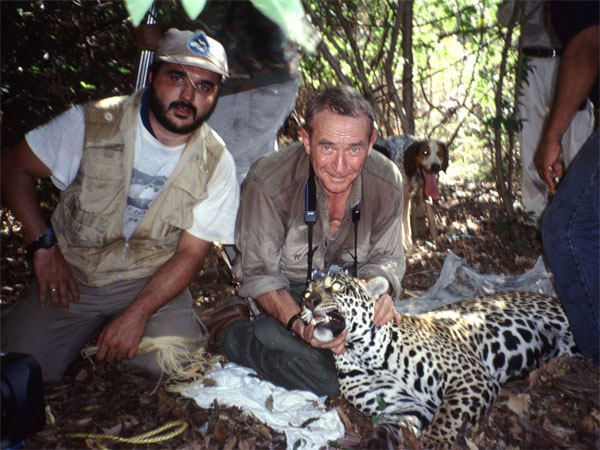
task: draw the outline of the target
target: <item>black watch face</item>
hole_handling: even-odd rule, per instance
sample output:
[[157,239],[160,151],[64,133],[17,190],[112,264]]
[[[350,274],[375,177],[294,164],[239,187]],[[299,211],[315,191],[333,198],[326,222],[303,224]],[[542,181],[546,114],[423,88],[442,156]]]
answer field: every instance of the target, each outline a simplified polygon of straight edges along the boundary
[[56,242],[56,239],[54,235],[50,233],[45,233],[41,238],[40,244],[40,248],[48,249],[54,246]]

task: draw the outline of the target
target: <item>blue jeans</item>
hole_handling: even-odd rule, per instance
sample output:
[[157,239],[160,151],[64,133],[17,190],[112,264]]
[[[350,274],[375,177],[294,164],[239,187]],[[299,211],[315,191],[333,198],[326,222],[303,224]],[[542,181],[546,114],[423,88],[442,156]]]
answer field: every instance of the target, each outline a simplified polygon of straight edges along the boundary
[[542,239],[544,252],[549,266],[553,274],[556,288],[570,322],[572,333],[581,353],[585,356],[592,357],[597,366],[599,361],[600,321],[599,315],[600,241],[600,210],[599,206],[600,188],[599,182],[600,162],[600,136],[597,130],[582,149],[567,171],[543,217],[542,228]]

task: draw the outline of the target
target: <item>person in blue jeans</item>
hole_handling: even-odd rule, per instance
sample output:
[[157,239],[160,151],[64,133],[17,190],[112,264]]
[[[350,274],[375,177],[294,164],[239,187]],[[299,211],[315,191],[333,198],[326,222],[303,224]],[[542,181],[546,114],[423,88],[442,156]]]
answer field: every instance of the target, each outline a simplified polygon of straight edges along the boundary
[[570,321],[572,331],[576,342],[582,354],[593,358],[597,366],[599,361],[600,322],[599,303],[600,211],[599,207],[600,187],[599,180],[600,162],[600,133],[596,131],[577,157],[563,179],[543,218],[542,227],[542,237],[545,255],[554,277],[556,287]]
[[550,2],[553,26],[565,44],[564,52],[560,65],[555,95],[547,128],[534,160],[539,174],[554,195],[543,217],[542,224],[542,243],[547,262],[553,274],[557,291],[563,303],[576,342],[582,355],[593,358],[595,365],[599,364],[600,332],[600,283],[600,187],[599,183],[600,161],[600,146],[598,129],[584,146],[565,174],[563,174],[561,138],[580,105],[589,95],[594,105],[598,109],[598,82],[600,42],[600,27],[598,23],[598,2]]

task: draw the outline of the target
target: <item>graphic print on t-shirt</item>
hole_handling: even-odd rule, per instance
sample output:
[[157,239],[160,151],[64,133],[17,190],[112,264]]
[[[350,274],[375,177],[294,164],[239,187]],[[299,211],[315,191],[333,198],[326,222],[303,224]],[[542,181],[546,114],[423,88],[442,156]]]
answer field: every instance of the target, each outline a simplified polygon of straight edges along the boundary
[[136,138],[136,150],[134,158],[134,164],[127,202],[123,217],[123,235],[128,239],[132,236],[144,215],[159,195],[178,162],[186,145],[174,147],[168,147],[162,144],[157,140],[144,128],[139,118],[138,123],[138,132]]

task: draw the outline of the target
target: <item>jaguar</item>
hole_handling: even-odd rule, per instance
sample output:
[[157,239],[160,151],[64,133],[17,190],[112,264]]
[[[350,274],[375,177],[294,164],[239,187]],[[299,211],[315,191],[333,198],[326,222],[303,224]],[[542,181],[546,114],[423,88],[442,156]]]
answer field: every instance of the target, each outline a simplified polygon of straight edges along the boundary
[[531,292],[501,292],[464,300],[421,314],[400,315],[400,320],[378,327],[373,324],[374,303],[388,288],[388,280],[379,276],[365,282],[344,274],[331,274],[311,282],[304,296],[301,317],[305,323],[314,325],[313,335],[321,341],[330,341],[347,329],[346,352],[334,356],[341,394],[353,405],[368,416],[377,416],[371,444],[392,448],[403,444],[402,426],[414,431],[424,448],[450,448],[461,430],[477,422],[496,399],[502,384],[522,376],[535,367],[539,359],[549,359],[563,353],[574,355],[578,354],[567,320],[559,299]]

